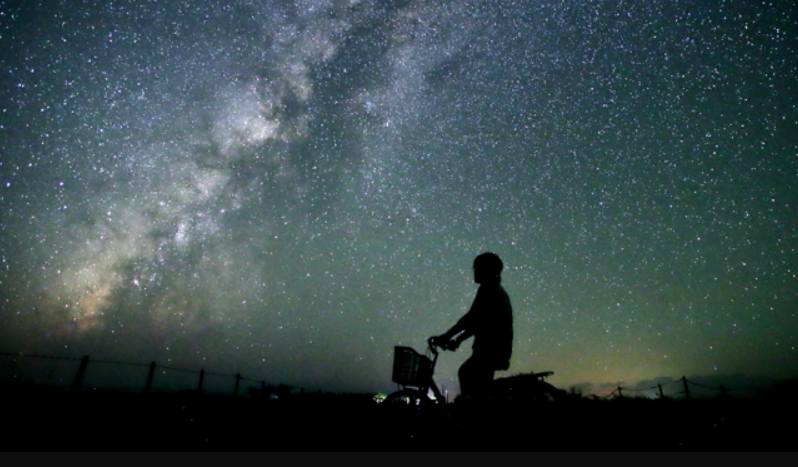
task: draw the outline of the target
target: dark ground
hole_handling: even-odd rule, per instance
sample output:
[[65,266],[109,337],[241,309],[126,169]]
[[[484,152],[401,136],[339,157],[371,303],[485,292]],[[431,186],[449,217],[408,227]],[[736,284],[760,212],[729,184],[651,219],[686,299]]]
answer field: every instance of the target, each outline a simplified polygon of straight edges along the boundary
[[3,406],[2,450],[69,451],[163,450],[326,451],[330,450],[541,451],[777,451],[794,450],[796,404],[787,398],[744,400],[632,400],[596,401],[584,400],[496,406],[484,411],[452,406],[454,417],[472,428],[460,429],[436,408],[426,414],[393,409],[374,403],[370,395],[293,395],[276,400],[260,398],[204,395],[199,393],[145,394],[102,392],[76,392],[7,387],[0,390]]

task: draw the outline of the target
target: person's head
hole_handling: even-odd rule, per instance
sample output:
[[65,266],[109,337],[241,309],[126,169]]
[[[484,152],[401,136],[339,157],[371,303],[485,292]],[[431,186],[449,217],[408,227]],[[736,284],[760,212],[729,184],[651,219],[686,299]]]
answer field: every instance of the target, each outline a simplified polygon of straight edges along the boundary
[[474,275],[474,281],[479,284],[492,282],[499,283],[501,280],[501,273],[503,268],[503,264],[500,258],[494,253],[487,252],[477,256],[473,263]]

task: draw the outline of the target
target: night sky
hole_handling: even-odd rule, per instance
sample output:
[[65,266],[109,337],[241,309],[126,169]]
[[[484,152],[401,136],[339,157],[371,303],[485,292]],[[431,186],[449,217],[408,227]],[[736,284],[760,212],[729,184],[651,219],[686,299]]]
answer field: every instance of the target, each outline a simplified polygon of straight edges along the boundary
[[[36,2],[0,2],[0,350],[200,368],[324,391],[389,391],[394,345],[424,348],[426,337],[447,331],[469,307],[476,292],[471,266],[477,254],[492,250],[506,262],[502,281],[514,305],[515,344],[510,370],[496,376],[553,369],[553,385],[623,384],[681,375],[795,377],[798,358],[798,14],[792,2],[683,0],[619,1],[200,1],[145,0]],[[438,382],[457,393],[456,370],[470,353],[470,343],[440,359]]]

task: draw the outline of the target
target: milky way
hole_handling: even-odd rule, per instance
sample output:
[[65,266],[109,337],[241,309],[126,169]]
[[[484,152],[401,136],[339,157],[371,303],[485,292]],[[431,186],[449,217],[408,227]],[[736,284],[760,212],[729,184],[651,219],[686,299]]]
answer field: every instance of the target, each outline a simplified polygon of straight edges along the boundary
[[[470,264],[478,253],[492,250],[506,261],[503,281],[515,308],[515,349],[510,372],[554,370],[554,384],[634,382],[663,376],[744,374],[788,378],[798,363],[798,108],[798,12],[782,2],[501,2],[265,1],[130,1],[87,4],[72,2],[0,2],[0,254],[0,351],[164,363],[197,370],[201,368],[312,388],[373,391],[390,389],[393,345],[423,346],[426,337],[446,331],[469,307],[475,291]],[[441,358],[439,381],[456,392],[456,371],[469,349]]]

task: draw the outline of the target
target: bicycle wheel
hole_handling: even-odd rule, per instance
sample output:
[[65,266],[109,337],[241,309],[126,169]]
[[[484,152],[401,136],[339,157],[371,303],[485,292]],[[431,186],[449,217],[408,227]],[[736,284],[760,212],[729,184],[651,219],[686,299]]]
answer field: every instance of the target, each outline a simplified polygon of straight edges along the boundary
[[404,390],[397,391],[387,396],[381,404],[386,407],[397,410],[403,409],[407,409],[407,412],[420,412],[420,411],[433,403],[426,394],[414,389],[402,389]]
[[563,400],[565,393],[561,390],[555,387],[550,384],[545,382],[541,382],[541,395],[540,400],[554,401]]
[[502,378],[494,380],[491,390],[494,400],[509,403],[534,403],[559,400],[563,399],[563,391],[538,378],[533,375],[520,375],[512,377]]
[[419,440],[424,439],[429,429],[429,422],[434,415],[434,403],[426,394],[414,389],[405,389],[393,393],[387,396],[380,405],[387,422],[396,430],[394,435],[399,439],[412,439]]

